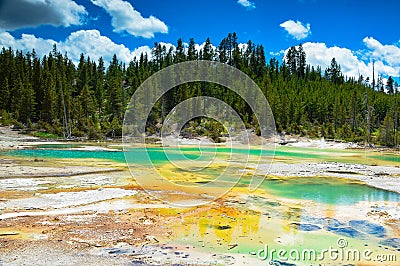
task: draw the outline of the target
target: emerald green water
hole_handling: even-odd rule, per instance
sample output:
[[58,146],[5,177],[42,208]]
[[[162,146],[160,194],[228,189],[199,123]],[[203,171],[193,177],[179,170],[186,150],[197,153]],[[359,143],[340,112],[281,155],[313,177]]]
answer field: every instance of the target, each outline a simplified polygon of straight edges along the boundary
[[293,178],[289,180],[272,180],[268,179],[263,182],[262,188],[278,196],[286,198],[310,200],[321,203],[336,205],[352,205],[361,201],[371,202],[382,201],[387,201],[400,202],[400,194],[379,189],[360,184],[343,182],[338,182],[337,179],[332,178],[314,177],[302,177],[300,178]]
[[386,154],[379,156],[370,156],[370,158],[384,160],[384,161],[395,162],[400,162],[400,157],[399,155],[395,156],[397,155],[384,155]]
[[[77,150],[63,149],[55,148],[57,149],[50,148],[46,149],[43,148],[39,149],[34,149],[14,150],[6,152],[5,154],[10,156],[40,158],[50,158],[55,159],[59,158],[68,159],[101,159],[115,161],[121,163],[126,162],[125,156],[128,158],[129,163],[142,164],[148,162],[147,155],[148,155],[152,162],[156,164],[160,164],[167,163],[171,160],[195,160],[199,158],[199,151],[194,148],[192,149],[181,149],[184,156],[178,150],[171,148],[148,148],[134,148],[130,150],[132,152],[127,152],[126,155],[121,151],[91,151]],[[202,154],[202,158],[207,159],[207,157],[211,157],[211,155],[206,157]]]
[[[213,148],[206,147],[201,149],[203,153],[201,156],[199,148],[194,147],[172,148],[168,148],[151,147],[149,148],[134,148],[130,149],[129,156],[132,161],[136,160],[139,163],[143,162],[147,152],[152,160],[157,163],[166,163],[169,161],[166,154],[171,158],[184,160],[185,158],[181,156],[179,150],[180,150],[187,159],[195,160],[202,156],[211,157],[215,150],[218,155],[225,155],[233,152],[234,154],[256,156],[274,156],[311,159],[315,159],[322,158],[322,155],[317,154],[279,150],[273,151],[274,150],[246,149],[233,149],[221,147]],[[124,152],[120,151],[94,151],[72,150],[68,150],[68,148],[80,147],[82,145],[70,146],[70,144],[56,144],[46,145],[39,145],[37,149],[12,150],[5,153],[6,155],[28,157],[51,158],[68,158],[75,159],[79,158],[88,159],[92,158],[97,159],[103,159],[121,162],[125,162]]]
[[125,160],[123,152],[101,151],[83,151],[79,150],[49,149],[27,149],[25,150],[14,150],[6,152],[5,155],[12,156],[20,157],[43,158],[58,159],[56,158],[69,159],[103,159],[110,160],[118,162],[124,162]]
[[[214,148],[202,148],[202,154],[198,147],[185,147],[180,149],[169,147],[164,149],[160,147],[142,148],[132,148],[129,152],[125,154],[121,151],[89,151],[65,149],[59,146],[53,146],[45,148],[6,151],[5,155],[19,157],[77,159],[102,159],[121,163],[125,163],[125,157],[130,164],[136,164],[145,166],[149,163],[147,155],[155,165],[162,165],[168,163],[169,159],[174,161],[179,160],[183,160],[210,159],[215,155],[220,158],[224,158],[231,153],[238,155],[273,156],[274,151],[251,149],[233,149],[220,147]],[[362,201],[374,202],[375,201],[400,201],[400,194],[349,182],[332,178],[302,177],[300,178],[278,179],[271,179],[267,178],[262,184],[261,188],[270,193],[277,196],[294,199],[312,200],[319,203],[344,205],[342,204],[352,204]],[[300,148],[299,152],[291,150],[276,150],[274,155],[286,158],[319,159],[324,159],[324,155],[308,152],[303,152]],[[206,169],[200,173],[207,175],[212,179],[214,175],[218,175],[220,169]],[[238,185],[245,186],[249,183],[249,178],[242,178]],[[236,172],[232,177],[238,177]],[[393,157],[387,157],[388,160]]]

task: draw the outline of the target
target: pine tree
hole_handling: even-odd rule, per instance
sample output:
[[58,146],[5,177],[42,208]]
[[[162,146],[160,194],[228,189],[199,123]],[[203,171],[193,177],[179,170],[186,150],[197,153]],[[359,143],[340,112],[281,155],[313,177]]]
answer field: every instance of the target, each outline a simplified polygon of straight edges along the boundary
[[92,98],[91,91],[89,90],[89,86],[86,84],[83,88],[79,97],[80,101],[79,101],[82,107],[83,114],[86,119],[93,115],[94,106]]
[[1,83],[0,90],[0,110],[9,110],[10,94],[10,90],[9,86],[8,79],[6,76],[5,78],[2,85]]
[[187,54],[188,61],[192,61],[197,59],[198,57],[195,45],[194,39],[192,38],[191,38],[189,43],[188,50],[188,56]]
[[43,82],[41,91],[43,91],[43,99],[41,111],[41,119],[46,122],[51,123],[53,123],[54,116],[55,98],[55,91],[53,78],[50,72],[46,71],[44,74],[44,82]]
[[[130,62],[126,67],[120,63],[115,54],[107,70],[101,57],[96,63],[82,54],[77,68],[68,56],[59,54],[56,47],[47,55],[38,58],[35,51],[24,54],[11,48],[0,50],[0,105],[4,121],[8,124],[11,118],[23,123],[29,124],[35,122],[58,134],[95,137],[100,136],[99,131],[110,136],[110,130],[114,127],[114,136],[119,135],[126,102],[144,80],[156,71],[174,63],[202,59],[215,60],[232,65],[248,74],[260,87],[268,99],[275,116],[277,131],[305,135],[335,137],[351,141],[365,141],[366,128],[379,133],[376,139],[371,139],[385,145],[397,145],[400,111],[397,107],[399,101],[395,83],[390,76],[386,85],[380,75],[377,83],[378,91],[371,88],[367,78],[344,78],[340,66],[333,58],[330,65],[326,70],[324,79],[320,65],[315,67],[306,64],[306,55],[301,44],[290,48],[281,65],[274,57],[267,65],[263,47],[248,40],[246,50],[239,50],[236,33],[231,33],[220,42],[216,52],[213,48],[211,41],[207,39],[199,53],[195,50],[198,46],[191,38],[187,50],[181,38],[178,40],[176,50],[172,49],[167,50],[165,45],[158,44],[154,46],[152,58],[144,53]],[[240,97],[228,89],[217,85],[203,82],[195,82],[178,86],[156,103],[148,120],[149,132],[154,132],[158,130],[156,126],[175,105],[190,97],[205,95],[218,98],[224,101],[235,109],[248,126],[257,130],[257,124],[251,110]],[[197,125],[207,125],[211,131],[217,129],[213,123],[198,119]],[[152,96],[149,91],[137,104],[145,104]],[[197,105],[191,105],[186,109],[193,109]]]
[[292,46],[288,51],[285,57],[285,61],[286,65],[288,67],[290,75],[296,75],[297,73],[297,50],[295,46]]
[[297,74],[299,78],[303,78],[305,77],[306,67],[306,54],[301,43],[300,42],[297,52],[297,56],[296,60],[297,62]]
[[21,103],[21,95],[24,88],[23,89],[23,84],[20,76],[18,74],[18,76],[14,81],[14,83],[11,90],[10,91],[10,113],[13,113],[16,120],[19,120],[20,118],[19,114]]
[[390,75],[387,81],[386,87],[388,95],[389,94],[393,94],[394,92],[394,81],[392,77]]
[[116,117],[117,119],[122,120],[123,111],[122,100],[122,69],[115,53],[111,62],[107,72],[107,84],[106,82],[107,94],[108,110],[112,117]]
[[26,81],[23,87],[22,87],[20,104],[19,109],[19,120],[25,123],[27,123],[33,119],[35,107],[35,100],[34,91],[31,84],[27,81]]
[[104,99],[105,94],[104,89],[105,69],[104,62],[102,57],[100,57],[98,63],[95,76],[95,85],[94,96],[96,100],[98,113],[99,112],[100,114],[102,112]]
[[227,50],[228,45],[227,38],[224,38],[221,42],[218,48],[219,62],[224,63],[226,63],[228,61],[229,55],[228,48]]
[[174,58],[174,63],[178,63],[186,61],[186,57],[185,50],[183,43],[183,40],[180,38],[179,40],[178,38],[176,50]]
[[382,144],[390,147],[394,146],[394,122],[392,118],[392,116],[390,112],[388,112],[383,121],[381,126],[379,130],[379,137]]
[[207,38],[207,39],[204,44],[204,46],[202,50],[202,55],[201,59],[204,60],[212,60],[214,57],[214,51],[211,43],[210,38]]
[[343,83],[343,77],[341,72],[341,68],[339,64],[337,62],[335,58],[332,58],[331,62],[330,67],[327,68],[325,72],[326,79],[336,84],[340,84]]

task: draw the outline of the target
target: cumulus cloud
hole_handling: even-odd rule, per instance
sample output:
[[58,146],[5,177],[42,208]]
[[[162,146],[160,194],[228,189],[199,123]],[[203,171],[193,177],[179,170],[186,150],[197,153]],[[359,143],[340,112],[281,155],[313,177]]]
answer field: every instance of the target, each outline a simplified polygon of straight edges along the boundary
[[82,30],[71,33],[70,36],[64,41],[59,42],[49,39],[44,39],[28,34],[23,34],[21,38],[17,39],[7,32],[0,33],[0,47],[11,47],[16,50],[20,50],[25,52],[32,51],[33,48],[40,57],[50,52],[54,44],[56,44],[59,51],[68,53],[69,58],[75,63],[79,62],[80,54],[83,53],[85,57],[89,56],[93,60],[103,57],[106,64],[111,61],[113,55],[116,54],[119,60],[125,62],[129,62],[136,57],[139,58],[142,53],[146,53],[151,57],[151,50],[148,46],[144,46],[137,48],[132,51],[124,45],[115,43],[106,36],[102,36],[98,30]]
[[102,36],[98,30],[79,30],[81,31],[74,32],[67,38],[65,42],[59,44],[62,50],[68,51],[68,53],[74,60],[78,59],[82,52],[87,56],[89,56],[93,59],[97,59],[102,56],[105,61],[110,61],[114,53],[117,55],[118,59],[124,62],[128,62],[132,60],[135,56],[139,57],[141,52],[150,53],[150,49],[146,46],[138,48],[132,51],[128,48],[122,44],[115,44],[112,40],[105,36]]
[[[308,42],[303,44],[303,48],[307,56],[307,63],[315,67],[320,65],[323,71],[329,66],[333,57],[340,64],[342,72],[345,76],[358,78],[359,75],[363,75],[365,78],[369,76],[372,81],[373,65],[372,61],[375,60],[375,75],[379,74],[385,76],[400,77],[400,48],[394,45],[384,45],[372,38],[365,38],[364,40],[367,50],[361,52],[359,51],[353,51],[349,49],[335,46],[331,47],[327,47],[325,43],[318,43]],[[284,51],[286,55],[288,50]]]
[[308,37],[311,33],[311,29],[310,24],[303,25],[302,22],[298,21],[296,22],[292,20],[288,20],[280,24],[280,26],[286,30],[288,34],[297,40],[300,40]]
[[134,9],[132,5],[129,2],[121,0],[90,0],[95,5],[101,7],[106,10],[108,14],[112,17],[112,26],[114,27],[114,31],[120,33],[126,32],[127,33],[137,37],[152,38],[154,37],[154,33],[168,33],[168,28],[164,22],[153,16],[151,16],[148,18],[144,18],[141,13]]
[[73,25],[80,25],[87,14],[84,6],[78,4],[72,0],[2,0],[0,3],[0,29],[4,31],[7,30],[9,31],[21,28],[32,27],[36,27],[40,25],[44,25],[63,26],[67,27]]
[[248,0],[238,0],[237,3],[250,10],[253,9],[257,8],[256,7],[255,3]]
[[58,44],[55,40],[38,38],[33,35],[29,34],[22,34],[21,39],[15,39],[10,33],[6,32],[2,32],[0,35],[0,47],[4,47],[6,48],[10,47],[15,50],[18,50],[26,52],[31,51],[34,47],[37,54],[41,56],[51,51],[54,44]]
[[377,40],[372,37],[367,37],[363,39],[363,41],[366,46],[370,51],[366,54],[369,56],[374,59],[380,59],[384,61],[388,64],[394,66],[392,65],[397,65],[397,67],[400,63],[400,47],[399,47],[395,45],[384,45],[382,44]]
[[364,62],[359,59],[352,50],[335,46],[331,47],[327,47],[325,43],[316,43],[308,42],[302,45],[307,56],[307,62],[311,65],[316,66],[320,65],[323,71],[330,65],[332,58],[335,58],[336,60],[341,66],[342,73],[346,76],[351,77],[358,77],[360,72],[364,77],[369,76],[372,72],[372,67],[370,72],[369,66]]

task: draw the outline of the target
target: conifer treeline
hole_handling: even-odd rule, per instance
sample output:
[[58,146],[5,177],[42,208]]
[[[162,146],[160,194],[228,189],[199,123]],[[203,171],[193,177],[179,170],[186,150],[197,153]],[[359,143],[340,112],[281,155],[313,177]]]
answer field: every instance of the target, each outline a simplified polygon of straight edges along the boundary
[[[24,54],[11,48],[2,48],[0,55],[0,108],[3,124],[14,124],[65,137],[78,137],[101,138],[120,135],[124,113],[131,96],[144,80],[159,70],[175,63],[193,60],[214,60],[234,66],[247,74],[259,85],[269,102],[274,114],[278,131],[306,136],[362,142],[366,141],[391,146],[398,145],[399,105],[399,96],[392,78],[388,79],[385,92],[383,83],[372,84],[361,76],[357,79],[344,77],[341,71],[339,63],[333,58],[330,66],[324,70],[307,65],[305,53],[301,45],[290,48],[282,63],[274,58],[266,62],[263,45],[256,45],[249,41],[244,49],[240,48],[236,34],[232,33],[222,40],[215,50],[209,37],[200,51],[196,51],[196,44],[192,38],[186,47],[180,38],[175,49],[156,43],[152,49],[152,57],[143,54],[125,65],[114,55],[107,69],[102,58],[95,60],[81,55],[78,67],[66,55],[62,55],[55,46],[49,54],[39,58],[34,51]],[[176,104],[190,97],[205,95],[220,98],[236,110],[248,126],[257,129],[257,124],[249,108],[237,94],[216,85],[197,82],[182,85],[167,93],[154,109],[148,121],[148,133],[157,133],[163,118]]]

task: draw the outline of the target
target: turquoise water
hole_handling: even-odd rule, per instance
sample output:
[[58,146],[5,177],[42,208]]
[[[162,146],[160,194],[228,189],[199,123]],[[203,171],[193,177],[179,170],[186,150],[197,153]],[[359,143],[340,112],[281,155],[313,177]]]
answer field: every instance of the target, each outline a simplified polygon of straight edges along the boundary
[[[400,194],[370,187],[365,185],[351,183],[332,178],[304,177],[299,178],[290,178],[286,180],[280,179],[266,179],[262,184],[261,188],[277,196],[296,199],[312,200],[316,202],[330,204],[353,204],[360,201],[400,201]],[[133,148],[126,155],[121,151],[87,151],[63,149],[58,148],[40,149],[13,150],[4,153],[9,156],[15,156],[39,158],[103,159],[121,163],[125,163],[125,155],[129,164],[136,164],[144,166],[149,163],[147,155],[155,165],[161,165],[168,162],[168,158],[174,161],[179,160],[195,160],[200,157],[205,160],[213,158],[216,149],[217,156],[227,156],[231,151],[235,154],[244,155],[248,154],[255,155],[272,156],[274,151],[263,151],[255,149],[249,150],[244,149],[216,148],[202,148],[203,153],[200,153],[198,148],[187,147],[178,149],[174,148],[159,148],[155,147],[149,148]],[[322,158],[322,155],[303,152],[285,151],[276,151],[275,155],[290,158],[309,158],[311,159]],[[200,173],[212,176],[218,174],[218,169],[207,169]],[[238,185],[243,186],[248,185],[249,179],[243,178]]]
[[125,162],[124,154],[122,152],[104,151],[87,151],[73,150],[51,149],[27,149],[23,150],[14,150],[6,152],[5,155],[11,156],[22,157],[43,158],[58,159],[56,158],[73,159],[103,159],[110,160],[118,162]]
[[268,179],[263,182],[262,188],[270,192],[275,195],[287,198],[297,199],[312,200],[316,202],[337,205],[351,205],[361,201],[371,202],[380,201],[385,201],[400,202],[400,194],[379,189],[360,184],[355,183],[341,182],[336,179],[320,177],[302,177],[300,178],[292,178],[288,180],[272,180]]
[[395,156],[397,155],[382,155],[380,156],[369,156],[369,158],[378,159],[386,161],[395,162],[400,162],[400,157],[399,155]]
[[[14,150],[6,152],[5,154],[11,156],[41,158],[51,158],[58,159],[56,158],[71,159],[99,159],[110,160],[122,163],[126,162],[124,153],[121,151],[87,151],[79,150],[57,149],[25,149],[23,150]],[[187,151],[183,150],[184,158],[178,150],[166,148],[165,152],[162,148],[146,148],[135,148],[125,154],[129,163],[142,164],[148,161],[147,157],[147,153],[153,163],[160,164],[169,162],[168,157],[172,160],[182,160],[189,159],[194,160],[199,158],[199,153],[192,150]]]
[[[81,145],[71,146],[68,144],[53,144],[51,145],[41,145],[39,149],[34,149],[14,150],[6,152],[5,154],[11,156],[33,157],[46,158],[66,158],[77,159],[81,158],[86,159],[91,159],[89,158],[112,160],[118,162],[125,162],[124,152],[120,151],[93,151],[67,150],[70,148],[78,147]],[[136,161],[141,164],[145,159],[147,154],[146,149],[152,161],[159,163],[168,162],[168,158],[164,152],[164,150],[171,159],[180,160],[187,158],[193,160],[200,158],[200,152],[198,148],[186,147],[178,149],[174,148],[164,148],[152,147],[150,148],[133,148],[129,150],[133,151],[128,153],[130,163]],[[210,148],[206,147],[201,149],[203,151],[202,158],[212,157],[215,150],[219,155],[229,154],[232,152],[239,155],[261,156],[274,156],[298,158],[315,159],[322,158],[322,156],[318,154],[288,151],[251,149],[252,150],[242,149],[234,149],[219,147],[215,148]],[[183,153],[184,157],[180,155],[179,150]]]

